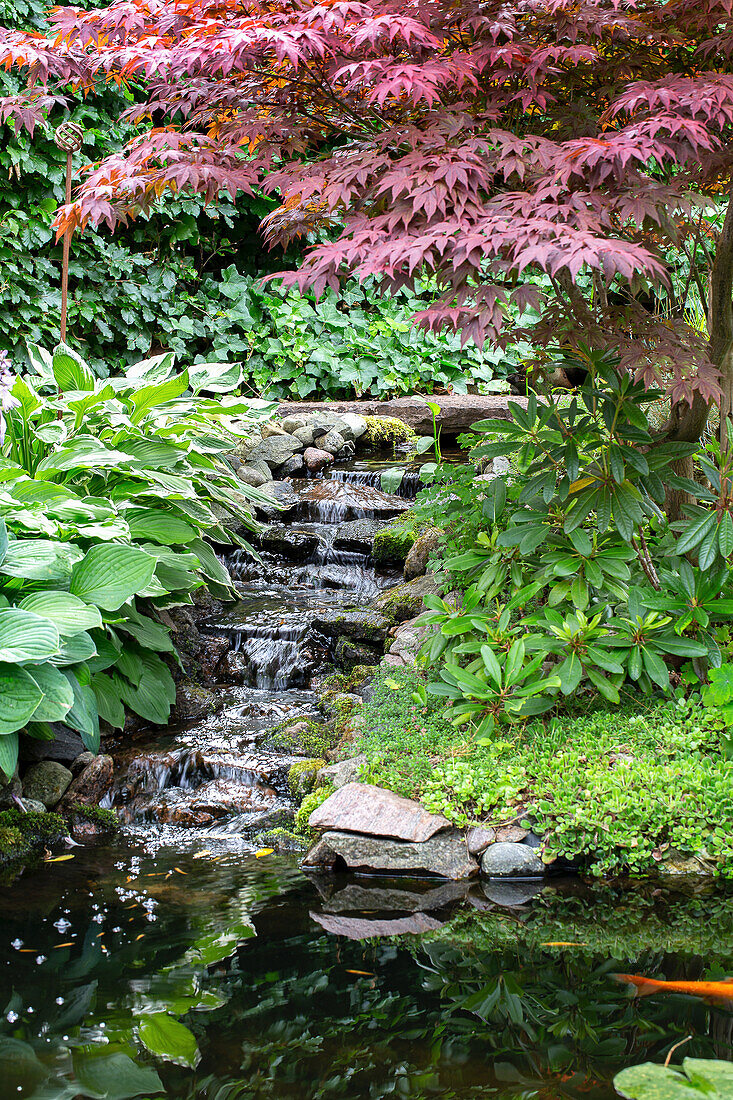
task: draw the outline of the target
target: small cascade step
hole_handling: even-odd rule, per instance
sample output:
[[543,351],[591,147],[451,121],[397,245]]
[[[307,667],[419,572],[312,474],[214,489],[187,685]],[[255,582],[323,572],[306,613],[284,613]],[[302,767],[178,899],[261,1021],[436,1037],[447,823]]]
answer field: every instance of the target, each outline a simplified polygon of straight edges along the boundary
[[[366,486],[384,491],[383,486],[384,468],[362,468],[355,463],[348,468],[329,470],[329,477],[333,480],[352,485]],[[427,486],[420,478],[419,469],[413,469],[405,468],[402,472],[401,480],[397,486],[388,490],[391,494],[408,501],[414,501],[419,492]]]

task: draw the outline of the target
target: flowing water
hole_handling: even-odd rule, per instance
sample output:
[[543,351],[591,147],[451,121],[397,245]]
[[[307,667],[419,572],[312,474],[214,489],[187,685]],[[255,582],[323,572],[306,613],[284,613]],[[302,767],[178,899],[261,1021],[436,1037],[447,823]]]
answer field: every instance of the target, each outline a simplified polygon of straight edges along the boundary
[[[377,572],[352,523],[382,519],[389,510],[364,465],[355,464],[325,481],[300,483],[291,514],[271,525],[259,563],[241,551],[230,562],[241,602],[211,617],[208,627],[221,672],[218,713],[157,736],[137,735],[118,757],[119,778],[110,800],[126,824],[113,844],[81,847],[0,887],[0,1099],[61,1100],[168,1096],[182,1100],[314,1100],[333,1097],[373,1100],[389,1097],[518,1100],[611,1100],[613,1073],[638,1061],[663,1061],[673,1044],[685,1039],[684,1055],[733,1058],[731,1004],[670,992],[635,1000],[614,973],[637,973],[673,980],[719,979],[733,973],[733,892],[707,884],[584,886],[578,882],[446,884],[443,880],[305,875],[295,856],[255,851],[254,834],[291,813],[286,774],[294,758],[268,749],[268,735],[282,719],[319,717],[311,680],[334,662],[338,642],[328,630],[329,616],[365,603],[398,578]],[[412,490],[406,479],[402,497],[392,508],[400,509]]]

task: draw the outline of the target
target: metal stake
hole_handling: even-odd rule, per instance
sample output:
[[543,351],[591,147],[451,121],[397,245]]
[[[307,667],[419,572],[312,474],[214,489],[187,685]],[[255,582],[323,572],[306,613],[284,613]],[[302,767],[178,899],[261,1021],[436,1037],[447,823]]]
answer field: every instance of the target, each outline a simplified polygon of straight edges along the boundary
[[[71,204],[72,192],[72,154],[82,147],[84,132],[81,127],[67,121],[58,127],[55,134],[55,141],[58,147],[67,153],[65,188],[65,202],[67,206]],[[68,306],[68,283],[70,248],[72,231],[68,228],[63,237],[61,299],[60,336],[61,343],[66,343]]]

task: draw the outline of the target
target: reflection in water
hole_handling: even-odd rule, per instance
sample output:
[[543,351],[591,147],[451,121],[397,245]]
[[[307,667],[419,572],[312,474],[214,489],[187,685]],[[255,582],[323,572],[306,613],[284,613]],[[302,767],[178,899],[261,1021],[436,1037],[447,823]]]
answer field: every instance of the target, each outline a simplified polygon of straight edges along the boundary
[[[686,1055],[731,1058],[731,1012],[682,992],[637,999],[612,976],[621,971],[668,981],[720,981],[733,971],[733,910],[731,895],[708,888],[688,892],[602,887],[587,892],[577,883],[537,886],[535,895],[499,905],[478,885],[361,878],[306,878],[288,857],[257,857],[210,844],[202,851],[158,848],[154,860],[144,847],[120,843],[119,848],[79,851],[74,860],[32,872],[0,894],[0,1047],[1,1095],[50,1100],[101,1096],[154,1096],[204,1100],[410,1097],[611,1100],[613,1074],[628,1064],[663,1059],[672,1044],[689,1033]],[[141,1045],[135,1029],[144,1016],[167,1011],[190,1027],[202,1054],[196,1070],[152,1057]]]

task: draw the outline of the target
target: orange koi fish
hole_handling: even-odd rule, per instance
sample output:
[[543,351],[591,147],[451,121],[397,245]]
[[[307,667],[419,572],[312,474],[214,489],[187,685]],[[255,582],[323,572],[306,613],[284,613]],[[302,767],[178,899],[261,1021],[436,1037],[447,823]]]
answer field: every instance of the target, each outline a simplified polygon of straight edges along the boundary
[[733,978],[728,978],[721,981],[670,981],[654,979],[639,975],[617,974],[612,976],[618,981],[628,983],[634,986],[637,996],[647,996],[658,992],[681,993],[702,997],[707,1000],[727,1001],[733,1004]]

